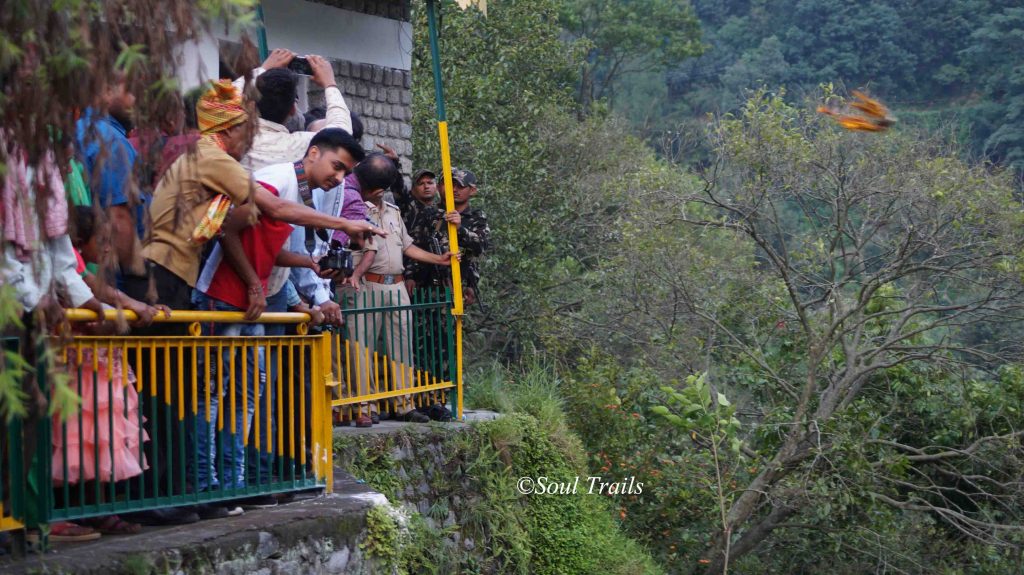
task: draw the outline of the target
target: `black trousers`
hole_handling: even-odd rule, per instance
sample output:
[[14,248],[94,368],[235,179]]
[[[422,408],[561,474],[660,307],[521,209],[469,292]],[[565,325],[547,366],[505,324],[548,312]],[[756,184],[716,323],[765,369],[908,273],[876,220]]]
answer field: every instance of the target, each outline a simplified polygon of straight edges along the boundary
[[[149,467],[141,477],[129,480],[129,488],[133,497],[171,496],[188,492],[190,483],[186,463],[192,459],[187,433],[195,424],[190,407],[186,405],[184,421],[178,418],[178,406],[189,398],[193,357],[184,350],[171,348],[166,351],[158,347],[152,347],[137,355],[129,351],[128,360],[142,386],[142,392],[139,396],[140,407],[149,441],[145,443],[144,450]],[[161,265],[147,261],[148,277],[130,276],[123,279],[124,293],[135,299],[152,304],[163,304],[174,310],[188,310],[191,306],[191,288],[186,281]],[[155,323],[147,327],[132,328],[132,336],[183,336],[188,334],[188,323]],[[184,398],[178,395],[178,381],[185,381]],[[156,393],[152,393],[154,384]]]

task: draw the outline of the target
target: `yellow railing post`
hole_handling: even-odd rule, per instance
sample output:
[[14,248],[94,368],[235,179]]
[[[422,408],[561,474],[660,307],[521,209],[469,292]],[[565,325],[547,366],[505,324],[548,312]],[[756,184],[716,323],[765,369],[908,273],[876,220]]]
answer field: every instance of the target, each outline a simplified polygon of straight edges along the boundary
[[314,420],[320,424],[318,439],[323,443],[322,447],[325,451],[322,463],[326,467],[320,476],[324,477],[326,484],[325,488],[328,493],[333,493],[333,431],[332,402],[327,399],[328,390],[335,385],[332,368],[331,332],[325,330],[320,336],[319,340],[321,363],[321,384],[319,388],[320,405],[315,409]]

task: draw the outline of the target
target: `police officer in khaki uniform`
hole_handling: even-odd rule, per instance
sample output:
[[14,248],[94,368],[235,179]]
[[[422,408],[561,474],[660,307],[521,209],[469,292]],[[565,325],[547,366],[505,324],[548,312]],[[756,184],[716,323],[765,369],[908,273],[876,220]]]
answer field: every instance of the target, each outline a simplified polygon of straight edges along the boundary
[[[434,254],[415,246],[405,227],[399,207],[383,200],[385,192],[399,176],[394,163],[382,153],[368,155],[354,170],[362,198],[366,203],[369,221],[388,232],[387,238],[375,238],[354,254],[355,269],[351,277],[343,283],[354,292],[355,309],[388,306],[408,306],[410,302],[403,278],[403,256],[429,264],[449,266],[454,253]],[[394,366],[413,366],[412,345],[409,330],[411,320],[409,311],[395,311],[353,315],[348,324],[350,338],[356,343],[355,368],[359,375],[360,395],[383,392],[383,381],[379,381],[371,388],[371,374],[377,374],[376,366],[372,363],[378,340],[382,339],[385,345],[387,375],[382,373],[397,391],[413,386],[409,376],[403,369],[394,370]],[[415,411],[409,395],[396,398],[396,410],[402,419],[419,422],[430,421],[426,416]],[[359,427],[368,427],[379,420],[377,402],[360,404],[360,413],[355,423]]]

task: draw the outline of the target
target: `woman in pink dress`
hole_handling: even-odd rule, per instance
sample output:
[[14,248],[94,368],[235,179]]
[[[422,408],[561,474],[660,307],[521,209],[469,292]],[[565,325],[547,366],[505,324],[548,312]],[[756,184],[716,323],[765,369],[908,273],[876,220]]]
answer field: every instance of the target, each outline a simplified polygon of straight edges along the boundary
[[[119,347],[97,345],[93,347],[86,345],[79,350],[68,348],[66,360],[70,377],[70,387],[82,398],[77,413],[69,416],[58,412],[53,415],[53,437],[52,477],[55,486],[96,481],[106,483],[122,481],[139,475],[148,467],[143,452],[143,443],[149,439],[142,426],[135,375]],[[110,243],[95,226],[91,208],[77,207],[74,244],[79,252],[79,270],[86,282],[101,301],[135,312],[143,322],[149,323],[156,314],[169,312],[164,306],[150,306],[129,297],[112,286],[104,283],[86,270],[85,261],[93,263],[109,259]],[[133,533],[139,531],[140,525],[123,521],[115,514],[81,522],[103,533]],[[109,330],[110,324],[79,324],[75,333],[97,335]]]
[[71,377],[71,388],[82,397],[78,413],[65,419],[60,412],[53,415],[53,446],[52,475],[55,486],[78,483],[84,481],[117,482],[137,476],[147,467],[141,445],[149,438],[140,426],[135,376],[130,367],[122,361],[122,349],[101,347],[97,349],[85,348],[79,353],[69,349],[67,362]]

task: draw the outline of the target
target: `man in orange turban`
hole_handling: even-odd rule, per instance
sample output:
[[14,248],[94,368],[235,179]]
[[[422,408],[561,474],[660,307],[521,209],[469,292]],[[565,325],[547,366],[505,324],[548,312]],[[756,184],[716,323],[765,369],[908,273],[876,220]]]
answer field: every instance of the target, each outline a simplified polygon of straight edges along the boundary
[[244,107],[241,95],[231,83],[222,80],[213,84],[210,89],[199,100],[196,107],[197,121],[200,131],[204,136],[225,130],[248,120],[249,115]]
[[[235,234],[245,223],[252,224],[260,212],[274,219],[295,225],[329,229],[339,229],[351,235],[373,234],[388,235],[365,221],[348,220],[320,213],[300,203],[281,198],[253,181],[252,177],[239,162],[250,146],[254,123],[238,91],[227,80],[214,83],[196,104],[197,118],[202,136],[196,144],[194,152],[183,154],[166,171],[157,186],[150,206],[151,232],[143,252],[151,275],[152,294],[142,294],[143,300],[166,305],[173,310],[188,310],[191,306],[192,290],[198,279],[203,244],[192,240],[193,231],[202,220],[214,198],[223,194],[235,208],[224,222],[224,228]],[[240,250],[225,257],[249,286],[247,316],[252,319],[260,316],[266,304],[262,286],[246,255]],[[199,466],[197,489],[212,488],[215,480],[210,466]],[[178,374],[173,361],[171,366],[158,366],[156,373],[171,372],[171,381],[193,381],[187,373]],[[191,454],[181,462],[176,454],[160,454],[159,458],[174,461],[170,468],[184,468],[193,461]],[[163,324],[160,329],[161,335],[177,335],[188,324]],[[223,509],[208,508],[199,508],[212,516],[225,513]],[[256,389],[245,389],[249,398],[257,397]],[[161,430],[160,435],[175,434],[176,430]],[[170,403],[175,404],[184,398],[175,397]],[[198,368],[186,363],[186,371]],[[175,435],[172,442],[186,441]]]

